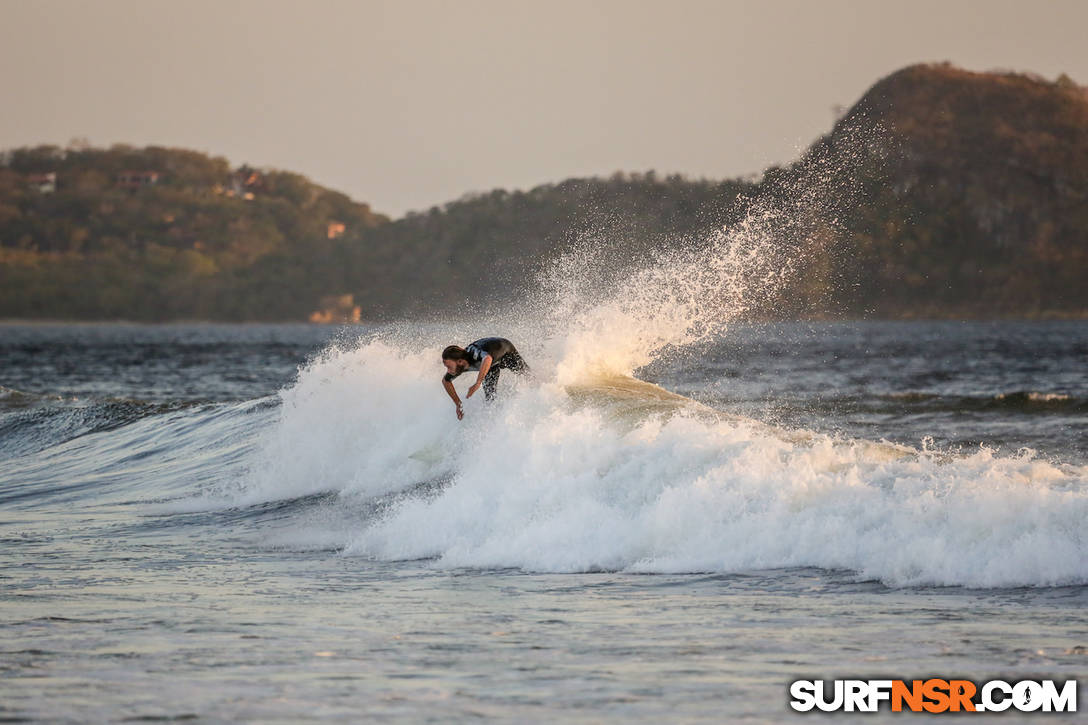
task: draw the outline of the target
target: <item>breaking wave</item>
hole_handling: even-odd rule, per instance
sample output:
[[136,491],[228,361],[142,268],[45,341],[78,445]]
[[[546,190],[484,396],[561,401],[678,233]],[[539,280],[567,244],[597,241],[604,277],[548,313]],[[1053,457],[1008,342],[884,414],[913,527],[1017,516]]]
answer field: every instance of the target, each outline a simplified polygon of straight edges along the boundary
[[[778,428],[709,408],[636,379],[639,367],[676,356],[705,340],[727,338],[731,321],[772,298],[794,265],[775,238],[773,215],[753,215],[747,223],[609,281],[584,249],[559,261],[531,312],[483,322],[458,334],[403,326],[351,344],[336,343],[302,369],[295,384],[282,392],[278,419],[264,439],[248,475],[234,489],[217,491],[224,505],[241,506],[327,494],[323,506],[357,513],[302,521],[276,536],[295,545],[336,546],[346,554],[384,560],[429,559],[438,567],[515,568],[529,571],[732,572],[789,567],[844,569],[891,585],[1042,586],[1088,582],[1088,470],[1039,460],[1027,449],[1011,457],[983,448],[964,455]],[[439,383],[441,346],[473,335],[498,334],[513,338],[538,373],[535,380],[502,377],[500,402],[467,401],[465,421],[458,423]],[[1041,402],[1026,394],[1017,406]]]

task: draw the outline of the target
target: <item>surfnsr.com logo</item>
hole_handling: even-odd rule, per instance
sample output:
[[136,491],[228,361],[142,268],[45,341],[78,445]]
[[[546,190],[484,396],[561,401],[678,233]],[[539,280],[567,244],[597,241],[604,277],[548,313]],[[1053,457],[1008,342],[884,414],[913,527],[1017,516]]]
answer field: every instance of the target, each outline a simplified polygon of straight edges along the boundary
[[1077,712],[1077,680],[1067,680],[1060,686],[1053,680],[1025,680],[1012,683],[1000,680],[991,680],[980,685],[968,680],[930,678],[926,680],[836,680],[827,682],[820,680],[798,680],[790,684],[790,707],[796,711],[805,712],[815,709],[826,712],[877,712],[886,701],[893,712],[1000,712],[1012,709],[1021,712]]

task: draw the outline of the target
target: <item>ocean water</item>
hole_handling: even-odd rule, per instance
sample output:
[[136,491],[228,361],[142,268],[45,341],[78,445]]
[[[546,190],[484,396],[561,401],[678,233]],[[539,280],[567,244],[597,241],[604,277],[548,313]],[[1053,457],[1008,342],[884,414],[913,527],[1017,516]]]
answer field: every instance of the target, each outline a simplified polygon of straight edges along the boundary
[[[618,268],[590,237],[575,243],[533,282],[516,309],[461,310],[461,320],[340,329],[301,326],[3,325],[0,329],[0,667],[0,720],[84,722],[191,720],[207,722],[691,721],[776,722],[789,719],[787,688],[793,679],[872,678],[1066,679],[1083,676],[1088,662],[1088,435],[1088,323],[747,323],[778,303],[786,280],[807,268],[799,238],[824,186],[812,184],[781,208],[752,209],[742,223]],[[498,402],[468,398],[461,423],[441,386],[440,349],[487,335],[509,336],[534,369],[530,377],[503,373]]]
[[[453,323],[335,329],[300,325],[0,325],[0,719],[6,722],[600,721],[789,721],[788,683],[822,677],[1086,678],[1088,668],[1088,322],[714,323],[643,279],[574,313],[552,301],[548,325],[504,315]],[[490,333],[511,337],[536,371],[533,379],[502,377],[498,402],[469,399],[461,424],[440,386],[440,347]]]

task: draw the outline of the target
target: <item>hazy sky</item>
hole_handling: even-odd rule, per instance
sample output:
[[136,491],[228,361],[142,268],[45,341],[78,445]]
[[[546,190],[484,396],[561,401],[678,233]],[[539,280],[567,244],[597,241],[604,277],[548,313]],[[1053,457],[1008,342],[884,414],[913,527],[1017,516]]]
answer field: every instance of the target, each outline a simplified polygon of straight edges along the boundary
[[939,0],[766,2],[497,0],[432,2],[233,0],[0,0],[0,149],[86,137],[97,146],[120,142],[190,147],[256,165],[296,170],[393,215],[447,201],[473,190],[523,188],[572,176],[648,170],[720,178],[754,173],[789,159],[831,125],[833,105],[851,105],[877,79],[910,63],[948,60],[973,70],[1015,69],[1088,83],[1088,0],[1028,2]]

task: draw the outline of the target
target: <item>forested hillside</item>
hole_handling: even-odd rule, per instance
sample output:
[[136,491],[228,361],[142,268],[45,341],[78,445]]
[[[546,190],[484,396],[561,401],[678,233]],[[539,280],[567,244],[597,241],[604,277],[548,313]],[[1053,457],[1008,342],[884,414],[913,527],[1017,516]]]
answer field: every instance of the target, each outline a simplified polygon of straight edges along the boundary
[[976,317],[1083,316],[1088,309],[1088,92],[1064,76],[1053,82],[1019,73],[971,73],[945,64],[909,67],[880,81],[794,164],[767,170],[762,178],[710,181],[643,173],[564,181],[525,191],[486,191],[394,221],[294,173],[229,165],[226,160],[187,150],[160,148],[37,147],[0,156],[0,318],[292,320],[334,306],[314,319],[344,319],[357,304],[363,320],[436,313],[519,296],[543,265],[573,244],[594,245],[620,269],[663,247],[691,244],[718,227],[734,228],[752,209],[775,210],[770,222],[796,268],[768,314],[787,316]]

